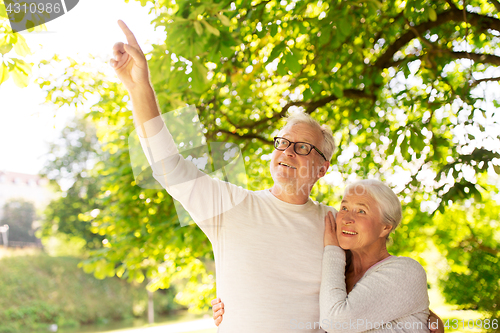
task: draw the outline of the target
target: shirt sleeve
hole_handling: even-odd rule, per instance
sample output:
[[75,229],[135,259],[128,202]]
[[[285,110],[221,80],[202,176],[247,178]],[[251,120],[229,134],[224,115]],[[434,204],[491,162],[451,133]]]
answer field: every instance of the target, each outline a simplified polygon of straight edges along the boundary
[[221,214],[233,208],[244,200],[248,193],[246,189],[218,179],[213,178],[202,172],[190,161],[186,160],[179,154],[174,141],[166,126],[163,124],[161,130],[153,136],[145,138],[139,135],[139,139],[144,152],[153,171],[153,176],[172,197],[180,202],[193,219],[207,235],[212,242],[216,236],[221,223]]
[[425,271],[419,263],[409,258],[398,258],[389,262],[380,264],[358,281],[351,292],[347,294],[345,279],[345,252],[339,246],[328,246],[324,249],[320,295],[320,321],[323,328],[328,332],[362,332],[369,329],[368,323],[387,323],[403,317],[424,311],[428,308],[427,281]]

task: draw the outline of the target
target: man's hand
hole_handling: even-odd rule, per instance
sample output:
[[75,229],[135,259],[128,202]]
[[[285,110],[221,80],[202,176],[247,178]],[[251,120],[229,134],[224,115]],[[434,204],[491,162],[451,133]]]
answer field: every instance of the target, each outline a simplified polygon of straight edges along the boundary
[[213,313],[213,318],[216,326],[220,326],[218,325],[222,322],[224,311],[224,302],[223,304],[220,298],[217,298],[211,301]]
[[335,219],[332,213],[333,212],[328,212],[326,216],[325,217],[325,223],[324,242],[324,246],[331,245],[339,246],[339,244],[336,233],[336,224]]
[[429,320],[429,328],[431,333],[444,333],[444,324],[442,320],[432,311],[430,309]]
[[115,44],[113,48],[114,59],[110,59],[110,65],[114,68],[117,75],[129,92],[139,85],[150,85],[149,80],[149,72],[146,58],[137,41],[133,33],[121,19],[117,22],[127,38],[128,45],[120,42]]

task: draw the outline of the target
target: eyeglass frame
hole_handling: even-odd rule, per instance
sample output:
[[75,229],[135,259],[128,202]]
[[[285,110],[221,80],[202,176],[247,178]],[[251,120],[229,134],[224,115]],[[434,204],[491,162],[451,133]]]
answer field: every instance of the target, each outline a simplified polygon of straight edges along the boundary
[[[273,140],[273,145],[275,149],[280,151],[284,151],[287,149],[293,144],[293,149],[295,153],[302,156],[306,156],[310,154],[310,153],[313,149],[317,151],[320,155],[321,156],[327,161],[326,157],[318,148],[311,144],[307,142],[293,142],[285,138],[281,137],[274,137]],[[301,154],[296,151],[296,147],[295,149],[297,143],[300,143],[309,145],[312,147],[308,153],[306,154]],[[289,143],[287,147],[283,149],[280,149],[276,147],[276,140],[278,139],[282,139],[288,141]]]

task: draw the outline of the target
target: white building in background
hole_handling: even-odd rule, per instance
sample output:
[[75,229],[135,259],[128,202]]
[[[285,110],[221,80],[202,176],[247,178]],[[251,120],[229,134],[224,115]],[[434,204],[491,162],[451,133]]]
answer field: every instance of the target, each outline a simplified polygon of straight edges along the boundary
[[0,221],[3,216],[3,207],[5,203],[11,199],[22,199],[33,203],[37,212],[43,210],[52,199],[55,198],[55,194],[48,189],[48,180],[41,178],[37,175],[33,175],[6,171],[0,171]]

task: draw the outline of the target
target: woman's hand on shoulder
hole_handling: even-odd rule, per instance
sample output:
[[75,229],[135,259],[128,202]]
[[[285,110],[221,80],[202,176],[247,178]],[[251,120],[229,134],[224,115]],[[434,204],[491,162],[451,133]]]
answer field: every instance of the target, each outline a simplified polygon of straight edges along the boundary
[[222,321],[224,312],[224,304],[221,300],[220,298],[217,298],[211,301],[213,313],[213,317],[215,325],[218,326],[219,326]]
[[335,219],[331,211],[329,211],[325,217],[325,223],[324,242],[324,246],[331,245],[339,246],[339,243],[337,238],[336,229],[336,224]]
[[444,324],[440,317],[436,315],[433,311],[430,310],[429,318],[428,320],[430,331],[432,333],[444,333]]

